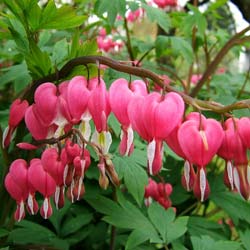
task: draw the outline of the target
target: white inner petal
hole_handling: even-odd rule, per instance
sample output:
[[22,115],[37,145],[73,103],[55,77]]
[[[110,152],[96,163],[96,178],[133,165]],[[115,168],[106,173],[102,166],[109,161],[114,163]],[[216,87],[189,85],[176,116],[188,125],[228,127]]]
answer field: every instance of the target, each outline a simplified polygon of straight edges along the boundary
[[81,199],[80,198],[81,190],[83,181],[83,177],[80,177],[78,184],[78,189],[77,200]]
[[44,218],[47,219],[48,217],[48,213],[49,205],[48,198],[47,196],[44,200],[43,204]]
[[65,187],[66,185],[66,180],[68,173],[68,171],[69,167],[67,163],[64,169],[63,176],[63,180]]
[[232,191],[234,188],[233,173],[233,168],[232,163],[231,161],[227,161],[227,167],[226,165],[227,170],[227,174],[231,188]]
[[200,130],[199,132],[202,139],[203,143],[204,146],[206,151],[208,150],[208,144],[206,134],[203,130]]
[[184,164],[184,179],[185,177],[187,191],[190,191],[189,184],[190,186],[190,163],[186,160]]
[[153,162],[155,157],[156,141],[154,140],[150,142],[147,147],[147,154],[149,169],[149,174],[152,175],[153,173],[153,168],[152,170],[153,164]]
[[83,138],[87,141],[89,141],[91,134],[91,127],[89,121],[90,120],[85,120],[87,121],[82,121],[79,126],[79,131],[80,129],[82,136],[83,134]]
[[242,196],[240,188],[240,180],[238,172],[236,166],[233,170],[233,178],[235,186],[239,194]]
[[204,200],[204,198],[206,187],[206,176],[205,172],[203,168],[201,168],[200,173],[200,184],[201,198],[201,202],[205,201]]
[[250,166],[248,164],[247,169],[247,179],[249,186],[250,184]]
[[56,186],[55,197],[55,204],[57,209],[59,209],[58,205],[59,201],[60,193],[60,186]]
[[55,139],[56,138],[60,137],[63,133],[64,125],[59,125],[54,134]]
[[24,207],[24,203],[22,200],[20,204],[19,215],[18,222],[20,222],[25,212]]
[[4,131],[2,137],[2,148],[5,148],[4,142],[5,142],[9,129],[9,126],[7,126]]
[[84,177],[84,173],[86,164],[86,160],[81,160],[81,176]]
[[112,137],[109,131],[103,133],[105,133],[105,143],[104,150],[104,154],[107,154],[111,145],[112,141]]
[[34,206],[33,202],[33,198],[32,194],[29,193],[27,203],[28,206],[32,215],[34,215],[34,207],[33,204]]
[[127,147],[126,149],[125,156],[128,156],[132,143],[133,143],[134,135],[133,131],[131,126],[129,126],[127,130]]

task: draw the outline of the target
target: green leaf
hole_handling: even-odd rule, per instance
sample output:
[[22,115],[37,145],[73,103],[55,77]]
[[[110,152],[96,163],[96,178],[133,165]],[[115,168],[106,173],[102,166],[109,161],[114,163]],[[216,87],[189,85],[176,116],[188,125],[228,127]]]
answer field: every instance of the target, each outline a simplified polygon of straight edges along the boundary
[[233,219],[234,223],[234,224],[238,224],[240,219],[247,222],[250,223],[249,210],[250,212],[250,204],[242,199],[238,194],[232,193],[231,193],[227,191],[213,192],[212,190],[210,198],[218,206],[222,208],[225,212],[229,214],[229,216]]
[[114,132],[116,137],[119,138],[119,136],[121,132],[121,126],[117,119],[115,117],[113,113],[111,113],[109,117],[108,123],[109,121],[109,126],[111,127]]
[[23,53],[29,53],[29,41],[26,34],[25,30],[21,23],[16,19],[12,18],[14,19],[9,19],[10,23],[9,25],[9,29],[14,40],[16,44],[18,50]]
[[110,24],[112,24],[114,23],[118,12],[117,13],[116,4],[115,6],[114,1],[106,0],[97,0],[95,6],[95,10],[96,14],[100,17],[102,17],[104,13],[107,13],[107,19]]
[[52,57],[51,59],[53,64],[59,66],[57,65],[61,65],[66,59],[68,55],[68,51],[69,47],[67,40],[65,38],[61,40],[57,42],[56,42],[53,48]]
[[224,249],[231,250],[238,250],[240,247],[241,246],[239,242],[227,241],[213,241],[215,240],[208,236],[195,237],[197,236],[191,236],[192,246],[193,244],[193,250],[220,250]]
[[76,232],[75,233],[68,236],[67,239],[67,243],[68,241],[70,245],[75,245],[83,240],[89,235],[92,233],[95,227],[95,225],[94,224],[90,224],[80,229]]
[[9,231],[3,228],[0,228],[0,238],[7,236],[9,233]]
[[0,250],[9,250],[10,249],[9,246],[8,247],[0,248]]
[[83,23],[86,19],[86,17],[84,16],[79,16],[77,15],[72,7],[68,5],[64,5],[60,8],[56,8],[54,1],[50,0],[46,6],[42,13],[41,20],[41,21],[38,28],[41,29],[65,29],[77,27],[83,24]]
[[39,6],[37,1],[29,1],[29,7],[28,5],[25,12],[26,16],[26,17],[30,26],[31,30],[34,31],[38,30],[40,22],[41,14],[42,16],[42,11],[40,7]]
[[173,209],[171,209],[165,210],[162,206],[155,202],[151,204],[148,209],[148,214],[150,219],[156,228],[159,232],[163,240],[163,242],[166,242],[167,233],[168,231],[168,227],[170,227],[170,224],[174,221],[175,217],[175,213],[174,213]]
[[104,213],[106,216],[102,219],[106,222],[115,226],[119,228],[132,229],[137,229],[139,228],[150,236],[149,239],[153,242],[161,242],[157,233],[150,221],[143,214],[138,208],[128,201],[123,197],[122,193],[117,190],[117,194],[119,205],[113,201],[109,199],[102,196],[90,197],[85,197],[86,201],[92,206],[99,212]]
[[40,243],[42,243],[47,242],[49,246],[49,239],[55,238],[56,237],[54,233],[48,229],[38,224],[28,221],[24,220],[17,224],[20,227],[13,230],[9,233],[9,238],[8,240],[16,244]]
[[188,223],[188,232],[193,236],[207,235],[216,240],[226,240],[227,238],[224,233],[221,225],[213,221],[210,221],[202,217],[190,216]]
[[182,216],[184,217],[178,217],[172,224],[168,229],[167,234],[167,242],[169,243],[177,239],[183,235],[187,230],[187,226],[188,220],[189,217],[185,216],[186,217]]
[[141,230],[142,229],[137,229],[133,230],[131,234],[129,236],[126,243],[125,250],[128,250],[133,249],[137,246],[148,240],[150,236],[146,232]]
[[93,207],[99,212],[105,214],[111,214],[116,212],[119,208],[118,204],[111,200],[103,196],[99,195],[95,197],[90,196],[92,197],[87,196],[87,192],[86,195],[84,197],[85,200]]
[[125,16],[126,8],[126,1],[124,0],[117,0],[113,1],[107,0],[97,0],[95,4],[94,10],[97,15],[101,17],[103,17],[103,13],[107,13],[107,20],[111,26],[112,25],[113,25],[115,21],[117,14],[119,13],[123,16]]
[[49,56],[46,52],[41,51],[41,49],[34,43],[30,43],[30,54],[27,54],[25,58],[29,71],[30,71],[34,78],[40,78],[47,75],[51,72],[52,67],[51,62]]
[[67,236],[68,235],[78,231],[81,228],[87,224],[92,220],[93,216],[91,213],[85,213],[83,214],[79,214],[75,217],[71,217],[66,219],[62,225],[61,231],[60,232],[63,237]]
[[182,26],[185,33],[189,36],[193,33],[191,32],[195,26],[197,29],[202,38],[207,26],[207,22],[205,17],[200,11],[198,8],[190,4],[188,4],[188,8],[193,12],[192,14],[188,15],[183,19]]
[[144,3],[143,2],[142,6],[145,10],[149,19],[152,21],[156,21],[159,26],[166,32],[168,32],[170,27],[170,21],[169,17],[166,12],[158,8],[155,8]]
[[243,231],[244,230],[239,230],[238,233],[239,231],[240,238],[245,248],[246,249],[250,249],[250,232],[249,228],[247,229]]
[[122,177],[124,178],[124,182],[129,192],[134,198],[139,206],[141,205],[144,196],[145,188],[148,182],[148,178],[145,170],[136,163],[133,157],[124,157],[116,156],[113,161],[116,168],[117,169],[118,167],[118,174],[120,178]]
[[190,64],[193,62],[193,57],[194,59],[193,52],[191,45],[187,41],[180,37],[170,37],[171,45],[171,46],[173,49],[175,51],[181,54],[186,61]]
[[31,78],[28,71],[27,66],[25,62],[22,63],[17,65],[14,65],[9,68],[8,67],[8,71],[0,76],[0,89],[3,89],[7,83],[13,82],[17,82],[19,84],[23,86],[24,83],[24,86],[28,85],[32,79]]
[[[55,213],[53,213],[49,220],[51,222],[55,229],[58,235],[60,233],[61,227],[62,222],[65,217],[65,216],[68,212],[70,207],[72,204],[66,198],[65,202],[64,207],[59,210]],[[53,210],[57,208],[55,206],[52,202],[52,206]]]
[[[161,56],[165,54],[172,53],[182,56],[190,65],[192,63],[194,58],[193,51],[193,50],[189,42],[187,42],[184,38],[171,36],[158,36],[156,40],[156,51],[158,56]],[[171,52],[170,50],[171,47]]]

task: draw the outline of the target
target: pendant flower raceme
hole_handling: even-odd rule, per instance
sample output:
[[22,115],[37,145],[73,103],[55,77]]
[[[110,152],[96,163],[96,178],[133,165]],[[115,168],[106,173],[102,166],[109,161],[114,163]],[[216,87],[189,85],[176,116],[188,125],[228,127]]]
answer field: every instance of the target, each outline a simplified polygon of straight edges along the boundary
[[[31,159],[29,163],[22,159],[18,159],[13,162],[5,179],[5,187],[17,204],[15,218],[18,222],[25,217],[25,209],[31,214],[36,214],[39,209],[37,192],[43,197],[40,213],[46,219],[53,214],[51,202],[53,198],[56,209],[61,209],[64,205],[65,194],[72,203],[81,199],[85,192],[84,178],[86,172],[90,165],[95,165],[99,172],[99,185],[105,190],[111,181],[114,186],[120,186],[120,181],[109,151],[112,141],[112,130],[109,126],[108,117],[112,111],[121,126],[121,139],[119,149],[121,155],[130,156],[134,148],[133,140],[135,131],[147,144],[147,165],[149,175],[155,175],[159,173],[162,167],[164,141],[179,156],[185,160],[182,178],[182,185],[188,191],[193,190],[195,196],[202,201],[207,200],[210,190],[206,175],[206,167],[216,154],[226,160],[226,168],[224,177],[225,183],[231,190],[236,191],[245,199],[249,199],[250,191],[250,168],[248,164],[247,151],[250,147],[250,118],[230,118],[222,125],[214,119],[209,119],[197,112],[190,112],[184,119],[184,102],[179,94],[172,92],[166,94],[155,92],[148,93],[150,86],[141,80],[128,81],[122,78],[113,82],[108,90],[103,79],[99,77],[88,79],[82,76],[76,76],[57,85],[49,82],[42,84],[36,89],[34,96],[34,102],[29,105],[27,101],[18,99],[11,105],[9,123],[3,138],[3,145],[8,146],[11,140],[11,136],[23,118],[33,138],[33,142],[22,142],[18,144],[21,149],[35,150],[39,147],[43,150],[40,158]],[[157,183],[151,178],[145,190],[145,202],[148,206],[153,199],[166,208],[171,207],[171,201],[169,197],[172,191],[171,184]],[[92,154],[96,154],[98,163],[91,164]]]

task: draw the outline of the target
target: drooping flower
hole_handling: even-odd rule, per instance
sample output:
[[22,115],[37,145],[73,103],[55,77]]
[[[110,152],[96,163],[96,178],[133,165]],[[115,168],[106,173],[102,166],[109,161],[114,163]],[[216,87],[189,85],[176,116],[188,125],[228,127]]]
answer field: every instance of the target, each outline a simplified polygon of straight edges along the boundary
[[129,83],[126,79],[120,78],[113,82],[109,90],[109,96],[110,104],[112,111],[121,125],[122,130],[121,134],[120,153],[126,156],[132,152],[133,148],[133,131],[131,127],[131,124],[128,113],[128,105],[131,100],[134,96],[138,95],[147,96],[147,91],[146,84],[140,80],[136,80]]
[[26,100],[16,99],[12,104],[10,108],[10,113],[9,118],[8,125],[3,134],[2,144],[4,148],[5,147],[9,146],[11,139],[12,136],[16,128],[22,120],[29,105],[27,101]]
[[64,203],[64,185],[63,178],[65,166],[62,161],[61,162],[60,156],[56,148],[48,148],[43,152],[41,157],[41,161],[43,168],[46,172],[50,174],[50,175],[54,180],[56,184],[56,189],[54,195],[54,201],[57,209],[63,207]]
[[94,122],[96,130],[92,136],[92,141],[98,144],[101,148],[104,154],[107,154],[112,141],[111,135],[108,129],[107,123],[108,117],[111,111],[108,93],[106,89],[106,85],[104,81],[100,78],[99,81],[96,77],[96,80],[99,84],[91,92],[88,103],[88,108]]
[[172,92],[162,96],[158,93],[154,92],[145,97],[139,96],[133,98],[129,104],[128,108],[129,118],[131,122],[133,128],[142,138],[148,142],[147,152],[148,158],[148,168],[150,174],[155,174],[159,172],[161,168],[162,162],[162,142],[173,130],[180,122],[182,118],[184,110],[184,103],[181,97],[177,94]]
[[168,6],[171,7],[176,7],[177,5],[177,0],[153,0],[154,3],[160,8],[164,8]]
[[167,144],[177,155],[185,160],[184,167],[184,169],[181,180],[182,181],[182,185],[187,191],[191,191],[193,188],[196,177],[196,175],[194,169],[193,164],[188,161],[187,158],[181,148],[178,138],[178,131],[181,125],[181,122],[165,139],[165,141]]
[[171,207],[172,203],[169,197],[171,195],[172,191],[172,185],[168,183],[156,183],[153,179],[149,178],[149,180],[148,184],[145,188],[145,192],[144,196],[145,200],[145,205],[148,206],[152,203],[152,199],[156,201],[166,209],[169,209],[167,208]]
[[40,213],[42,217],[46,219],[50,217],[52,214],[52,207],[50,201],[50,197],[55,194],[56,188],[56,183],[54,179],[51,176],[43,167],[42,163],[40,159],[35,158],[30,162],[30,166],[28,170],[28,177],[29,181],[35,189],[37,191],[43,195],[44,196],[44,200],[42,205],[40,209]]
[[185,121],[180,127],[178,133],[178,140],[182,150],[189,162],[195,164],[198,168],[197,177],[196,177],[193,190],[196,197],[202,201],[203,201],[208,197],[210,190],[209,185],[206,178],[206,174],[205,167],[212,159],[217,152],[222,143],[223,131],[220,123],[213,119],[205,119],[204,120],[202,116],[199,121],[195,118]]
[[29,192],[27,178],[27,163],[26,161],[21,159],[16,159],[11,165],[9,171],[5,178],[5,186],[7,190],[13,199],[16,200],[17,206],[17,208],[15,214],[15,220],[19,221],[25,217],[25,203],[28,197]]
[[[245,199],[248,199],[250,194],[249,192],[250,188],[248,178],[248,172],[249,170],[247,156],[247,148],[242,139],[245,136],[247,140],[247,134],[244,134],[244,125],[240,123],[239,119],[235,118],[228,118],[224,124],[224,132],[223,141],[221,146],[217,154],[222,157],[226,161],[226,165],[224,175],[224,181],[227,186],[232,190],[236,189]],[[241,137],[239,131],[241,131]]]
[[250,148],[250,118],[248,117],[243,117],[239,119],[237,123],[238,128],[238,132],[245,147]]

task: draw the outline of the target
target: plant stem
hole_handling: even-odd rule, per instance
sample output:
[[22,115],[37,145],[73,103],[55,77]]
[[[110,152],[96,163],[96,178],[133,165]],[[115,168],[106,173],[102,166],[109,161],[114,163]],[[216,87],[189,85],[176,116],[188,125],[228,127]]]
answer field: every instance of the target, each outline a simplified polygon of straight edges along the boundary
[[127,19],[125,17],[124,19],[124,26],[126,33],[127,40],[126,41],[126,46],[131,62],[132,60],[132,65],[133,65],[135,58],[134,56],[132,47],[131,42],[130,33],[128,27]]
[[229,115],[227,113],[233,110],[237,109],[250,108],[250,99],[242,100],[229,105],[225,106],[219,103],[211,101],[205,101],[194,98],[182,92],[178,91],[171,86],[165,85],[163,79],[153,72],[149,70],[140,67],[136,67],[127,65],[120,62],[107,57],[94,55],[96,56],[86,56],[75,58],[71,60],[64,65],[61,70],[57,71],[57,72],[42,78],[35,81],[23,92],[22,99],[26,99],[30,102],[34,101],[33,100],[34,93],[37,87],[43,83],[48,82],[65,79],[69,74],[74,67],[80,65],[95,64],[97,63],[105,65],[120,72],[122,72],[130,74],[144,78],[149,78],[160,86],[164,88],[167,92],[175,92],[179,94],[183,99],[185,103],[194,107],[200,110],[210,110],[214,112]]
[[116,231],[116,227],[112,225],[111,230],[110,245],[110,250],[115,250],[115,245]]
[[221,61],[231,48],[236,45],[242,43],[246,41],[250,41],[250,36],[249,36],[242,38],[240,37],[248,31],[250,30],[250,26],[248,26],[248,27],[242,30],[241,32],[237,33],[223,46],[214,59],[209,65],[204,73],[202,77],[196,86],[192,91],[190,95],[193,97],[195,97],[198,93],[204,84],[214,72]]
[[245,80],[237,96],[237,98],[240,98],[243,93],[248,80],[249,80],[250,76],[250,66],[246,74]]
[[182,216],[186,214],[196,207],[198,203],[199,202],[196,202],[190,206],[180,213],[179,216]]

